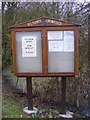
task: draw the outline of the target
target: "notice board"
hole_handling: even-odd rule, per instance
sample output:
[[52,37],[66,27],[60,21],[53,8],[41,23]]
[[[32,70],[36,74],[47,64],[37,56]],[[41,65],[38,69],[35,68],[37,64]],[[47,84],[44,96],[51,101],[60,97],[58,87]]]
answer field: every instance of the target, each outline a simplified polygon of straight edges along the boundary
[[74,76],[78,74],[78,26],[80,26],[79,24],[75,23],[68,22],[45,17],[41,17],[43,18],[39,18],[27,22],[12,26],[12,44],[13,56],[14,74],[18,76]]

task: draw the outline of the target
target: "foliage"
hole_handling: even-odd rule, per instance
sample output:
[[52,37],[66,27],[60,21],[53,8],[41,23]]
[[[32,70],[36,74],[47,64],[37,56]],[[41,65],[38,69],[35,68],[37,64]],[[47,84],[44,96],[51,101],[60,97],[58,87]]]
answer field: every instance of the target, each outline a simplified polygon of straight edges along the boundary
[[[11,41],[11,33],[9,28],[11,24],[12,25],[14,22],[14,13],[15,15],[14,11],[16,10],[14,10],[16,7],[16,3],[11,2],[13,3],[8,3],[8,4],[5,2],[6,3],[2,3],[2,12],[3,10],[2,17],[3,21],[2,22],[2,49],[3,47],[2,52],[2,62],[3,60],[2,64],[3,62],[3,67],[5,67],[9,65],[11,65],[12,61],[12,56]],[[4,8],[6,5],[7,4],[7,9],[5,12]]]

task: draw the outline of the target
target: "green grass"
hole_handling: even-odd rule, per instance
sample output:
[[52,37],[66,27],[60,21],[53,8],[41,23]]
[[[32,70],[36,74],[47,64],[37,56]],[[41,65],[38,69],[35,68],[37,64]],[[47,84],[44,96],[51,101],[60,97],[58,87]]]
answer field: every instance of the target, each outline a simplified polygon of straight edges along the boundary
[[48,108],[42,109],[38,109],[40,110],[36,113],[31,115],[30,116],[26,114],[23,112],[23,108],[21,108],[20,101],[18,103],[9,98],[5,100],[4,96],[3,98],[3,109],[2,107],[3,113],[3,118],[57,118],[57,117],[59,113],[56,109],[46,109]]
[[24,100],[26,100],[25,97],[20,97],[17,93],[16,95],[15,90],[10,87],[8,83],[7,85],[7,82],[5,80],[4,78],[2,86],[2,117],[5,118],[26,118],[31,117],[23,112],[24,104],[25,106],[27,105],[23,103],[27,102]]
[[26,115],[23,111],[23,109],[21,108],[19,103],[20,101],[18,103],[9,98],[5,100],[3,96],[3,101],[2,99],[3,103],[2,111],[3,115],[3,118],[27,118],[31,116]]
[[43,109],[41,109],[36,113],[29,116],[30,115],[27,115],[23,112],[21,106],[20,108],[20,104],[10,99],[10,98],[6,100],[6,103],[4,98],[3,96],[3,109],[2,107],[3,111],[3,118],[57,118],[57,117],[59,113],[57,110],[51,109],[48,110],[47,108]]
[[[59,111],[55,109],[52,108],[54,107],[44,104],[40,104],[37,106],[38,110],[39,111],[35,114],[28,115],[23,112],[23,108],[27,106],[27,100],[26,96],[19,96],[22,95],[17,93],[16,94],[15,89],[11,88],[7,82],[3,81],[3,87],[2,102],[2,117],[5,118],[57,118],[59,114]],[[35,100],[34,102],[34,107],[35,105]]]

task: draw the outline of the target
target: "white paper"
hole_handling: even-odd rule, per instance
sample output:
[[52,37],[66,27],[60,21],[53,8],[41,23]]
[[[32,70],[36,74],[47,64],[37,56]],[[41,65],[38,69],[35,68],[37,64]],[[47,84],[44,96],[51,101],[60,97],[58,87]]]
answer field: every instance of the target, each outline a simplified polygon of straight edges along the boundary
[[36,37],[30,36],[23,36],[22,39],[22,57],[36,57]]
[[48,44],[49,42],[49,47],[48,45],[49,49],[48,47],[49,51],[50,52],[58,52],[63,51],[63,41],[49,41]]
[[64,51],[67,52],[73,52],[74,50],[74,31],[64,31]]
[[48,40],[58,40],[63,39],[63,34],[62,33],[64,32],[60,31],[48,31]]

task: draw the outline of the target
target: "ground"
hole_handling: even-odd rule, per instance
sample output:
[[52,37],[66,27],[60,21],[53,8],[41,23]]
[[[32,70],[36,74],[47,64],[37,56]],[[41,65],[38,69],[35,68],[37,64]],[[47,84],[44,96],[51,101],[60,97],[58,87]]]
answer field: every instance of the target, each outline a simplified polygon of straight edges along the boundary
[[[23,112],[23,108],[27,106],[27,101],[26,94],[20,92],[14,88],[13,88],[8,84],[7,80],[7,76],[3,76],[2,79],[2,89],[3,87],[2,92],[2,117],[5,118],[59,118],[60,108],[60,106],[54,105],[55,104],[40,101],[40,99],[34,96],[33,99],[33,106],[37,107],[39,111],[38,112],[38,113],[30,115],[28,115]],[[79,115],[81,114],[76,114],[75,113],[74,118],[84,118],[86,117]]]
[[34,100],[34,106],[37,107],[38,105],[39,112],[36,114],[28,115],[23,112],[23,108],[27,106],[27,99],[25,94],[19,92],[13,88],[11,88],[11,87],[8,83],[5,76],[4,78],[3,76],[2,84],[3,82],[2,86],[3,90],[1,91],[3,92],[2,95],[2,117],[5,118],[54,118],[58,117],[59,111],[60,110],[58,110],[53,106],[49,103],[49,105],[46,103],[44,103],[40,102],[39,98],[35,97],[34,96],[33,102]]

